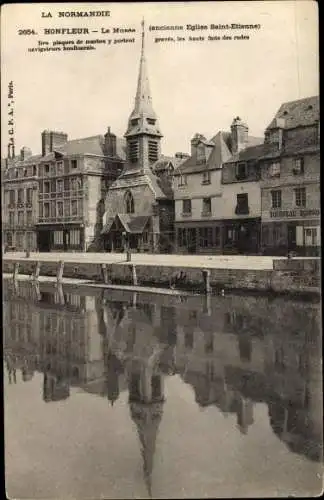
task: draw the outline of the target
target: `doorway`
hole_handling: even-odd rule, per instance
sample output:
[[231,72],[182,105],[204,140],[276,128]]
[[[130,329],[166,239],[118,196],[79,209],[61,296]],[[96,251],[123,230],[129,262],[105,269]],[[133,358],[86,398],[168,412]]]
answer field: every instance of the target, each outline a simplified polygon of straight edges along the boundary
[[51,231],[47,230],[42,230],[37,233],[37,243],[38,251],[41,252],[50,252],[51,249],[52,235]]
[[187,243],[188,253],[193,253],[191,254],[197,253],[197,243],[196,232],[196,228],[189,228],[188,230],[187,239]]
[[294,225],[288,225],[288,232],[287,237],[288,251],[292,251],[296,250],[297,245],[296,240],[296,226]]

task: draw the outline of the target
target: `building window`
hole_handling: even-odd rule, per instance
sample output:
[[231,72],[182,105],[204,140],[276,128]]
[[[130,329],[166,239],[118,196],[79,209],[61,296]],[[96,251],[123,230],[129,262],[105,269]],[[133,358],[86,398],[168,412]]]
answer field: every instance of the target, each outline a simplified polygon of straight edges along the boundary
[[53,201],[51,203],[51,215],[54,219],[56,216],[56,203],[57,202]]
[[186,247],[187,245],[186,233],[186,229],[182,228],[181,228],[179,229],[178,230],[178,243],[179,247]]
[[238,180],[242,180],[247,178],[247,165],[245,162],[241,162],[237,164],[236,171],[236,177]]
[[57,216],[59,217],[63,217],[63,202],[59,201],[58,203],[57,201]]
[[7,232],[6,234],[6,238],[7,246],[12,247],[13,245],[12,233],[11,232]]
[[50,191],[50,185],[49,181],[45,181],[44,184],[44,193],[49,193]]
[[134,199],[132,193],[129,191],[127,191],[125,195],[125,199],[124,201],[125,205],[125,209],[126,213],[130,214],[134,213]]
[[57,191],[58,193],[62,193],[63,191],[63,180],[57,180]]
[[69,191],[70,187],[70,180],[69,178],[65,178],[64,181],[64,191]]
[[18,211],[18,226],[22,226],[24,223],[24,212],[22,211]]
[[158,141],[149,139],[148,142],[148,157],[150,162],[153,163],[157,161],[158,159]]
[[9,225],[12,226],[14,225],[14,212],[9,212]]
[[78,160],[74,159],[72,160],[71,161],[71,168],[73,169],[77,169],[77,161]]
[[68,200],[64,200],[64,217],[70,217],[70,201]]
[[51,164],[51,176],[55,176],[56,174],[56,166],[55,164]]
[[50,169],[50,168],[49,164],[45,164],[47,165],[44,165],[44,175],[49,175]]
[[74,246],[79,245],[80,243],[80,230],[71,230],[70,233],[70,244]]
[[[147,119],[147,123],[151,125],[155,125],[156,121],[156,119],[148,118]],[[133,126],[133,121],[134,121],[136,120],[132,120],[132,124]],[[135,121],[138,122],[138,120]]]
[[205,248],[213,246],[213,230],[211,227],[207,227],[205,228],[199,228],[199,236],[200,246],[201,248]]
[[272,163],[269,167],[269,176],[272,177],[280,177],[281,167],[281,166],[280,162],[274,162],[276,163]]
[[318,236],[318,228],[316,227],[305,227],[304,230],[304,242],[305,246],[317,246],[319,245]]
[[57,175],[62,175],[63,173],[63,162],[61,161],[57,163]]
[[63,231],[54,231],[54,244],[57,245],[63,245]]
[[180,175],[178,181],[178,186],[181,187],[187,185],[187,176],[185,175]]
[[27,224],[30,225],[32,224],[32,212],[33,211],[29,210],[27,212]]
[[9,204],[11,204],[11,205],[15,204],[15,192],[14,190],[10,190],[9,193]]
[[304,158],[300,157],[295,159],[294,158],[293,167],[293,174],[296,175],[300,175],[304,174]]
[[43,216],[43,204],[41,203],[39,203],[39,217],[42,218]]
[[235,212],[237,215],[246,214],[250,213],[249,212],[248,198],[248,194],[246,193],[240,193],[242,194],[237,194],[237,203],[236,207]]
[[22,189],[18,189],[18,196],[17,203],[23,203],[24,201],[24,190]]
[[203,198],[202,214],[205,215],[210,215],[211,213],[211,198]]
[[36,165],[33,165],[32,168],[32,174],[33,176],[37,176],[37,169]]
[[32,190],[31,188],[27,188],[26,193],[26,202],[30,204],[32,203]]
[[273,190],[275,191],[271,191],[271,195],[272,205],[271,205],[273,209],[280,208],[281,208],[282,199],[281,194],[281,190]]
[[27,177],[27,172],[28,174],[27,168],[24,168],[23,171],[23,176],[26,177]]
[[220,241],[221,236],[221,232],[220,227],[216,227],[214,228],[215,232],[215,246],[220,246],[221,240]]
[[295,203],[296,207],[306,207],[306,188],[302,187],[303,188],[297,188],[294,190],[295,194]]
[[135,163],[138,161],[139,151],[139,147],[138,140],[130,140],[128,144],[129,159],[131,163]]
[[71,212],[72,216],[77,216],[78,212],[77,207],[77,200],[72,200],[71,205]]
[[48,218],[49,216],[49,203],[45,203],[44,206],[44,217]]
[[182,208],[183,214],[191,214],[191,199],[184,199],[183,202],[183,210]]
[[211,178],[210,171],[205,171],[204,173],[203,171],[202,184],[210,184],[211,180]]

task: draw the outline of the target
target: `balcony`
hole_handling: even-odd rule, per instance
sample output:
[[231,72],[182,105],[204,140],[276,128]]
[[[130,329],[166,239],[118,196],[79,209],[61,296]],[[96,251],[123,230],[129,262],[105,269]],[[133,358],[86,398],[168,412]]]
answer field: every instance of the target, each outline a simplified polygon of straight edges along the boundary
[[189,212],[182,212],[181,215],[183,217],[191,217],[192,213],[191,211]]
[[203,210],[201,213],[201,217],[210,217],[212,214],[211,210]]

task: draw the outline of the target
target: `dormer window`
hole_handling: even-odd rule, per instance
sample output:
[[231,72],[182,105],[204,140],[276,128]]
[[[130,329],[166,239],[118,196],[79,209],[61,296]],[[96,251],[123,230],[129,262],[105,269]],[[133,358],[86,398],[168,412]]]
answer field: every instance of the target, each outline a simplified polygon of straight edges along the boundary
[[147,123],[151,125],[155,125],[156,121],[156,119],[148,118],[147,119]]
[[274,162],[276,163],[272,163],[269,167],[269,176],[272,177],[280,177],[281,166],[280,162]]
[[138,125],[139,121],[139,119],[135,118],[137,119],[132,119],[131,121],[131,125],[134,126]]
[[300,157],[294,160],[293,169],[293,174],[296,175],[300,175],[304,174],[304,158]]
[[243,180],[247,178],[247,165],[245,162],[241,162],[237,164],[236,171],[236,176],[237,180]]
[[210,184],[211,180],[210,171],[205,171],[204,173],[203,171],[202,184]]
[[131,191],[127,191],[125,195],[124,204],[125,202],[125,210],[127,214],[133,214],[134,212],[134,199],[132,194]]

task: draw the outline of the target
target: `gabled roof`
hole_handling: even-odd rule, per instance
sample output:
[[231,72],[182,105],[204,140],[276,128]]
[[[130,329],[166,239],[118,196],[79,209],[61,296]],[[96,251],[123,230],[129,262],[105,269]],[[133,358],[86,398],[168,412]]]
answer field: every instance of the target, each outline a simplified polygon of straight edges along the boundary
[[[93,155],[104,156],[104,138],[102,134],[94,136],[83,138],[68,141],[67,143],[55,149],[65,155],[76,155],[89,154]],[[126,157],[126,141],[124,138],[120,138],[116,137],[116,157],[124,160]]]
[[283,124],[283,128],[287,129],[294,128],[301,126],[307,126],[314,125],[319,119],[319,96],[314,96],[284,103],[280,107],[274,118],[266,129],[268,130],[277,127],[277,119],[282,120]]
[[134,234],[141,234],[144,230],[147,223],[150,217],[151,216],[139,216],[128,214],[117,213],[116,216],[108,218],[104,227],[101,232],[101,234],[108,234],[115,221],[119,219],[126,232]]

